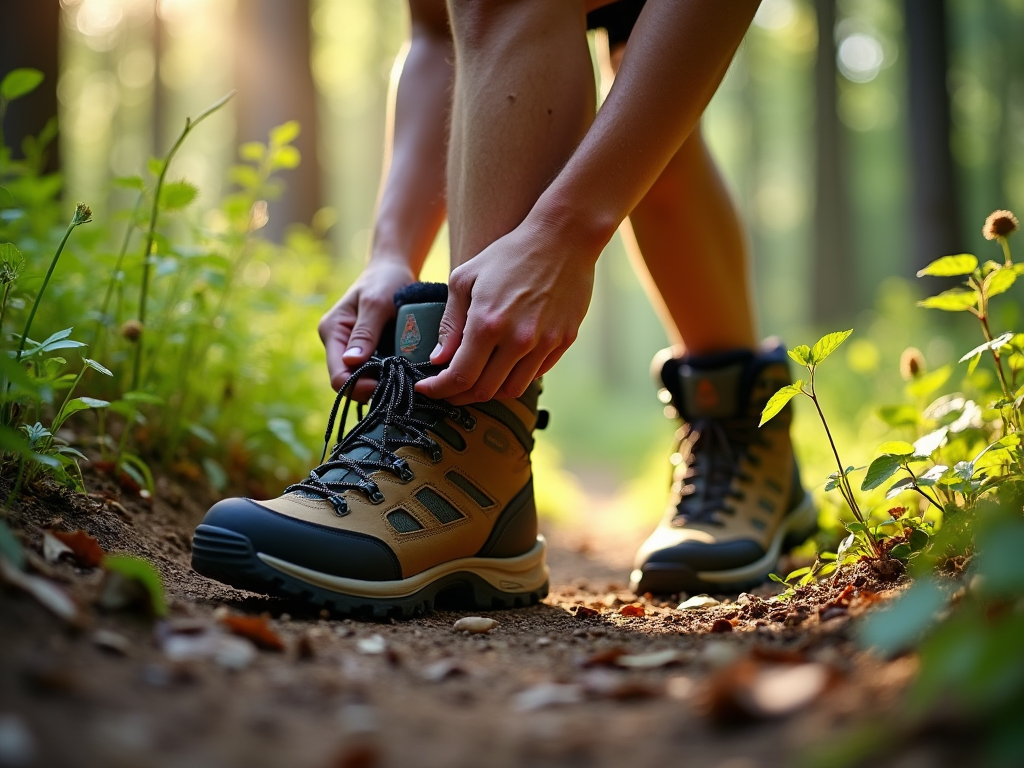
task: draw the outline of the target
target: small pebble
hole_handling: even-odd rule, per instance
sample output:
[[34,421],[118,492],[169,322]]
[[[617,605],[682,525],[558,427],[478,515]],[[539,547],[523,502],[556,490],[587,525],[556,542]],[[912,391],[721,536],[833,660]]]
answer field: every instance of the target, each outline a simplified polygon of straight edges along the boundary
[[480,617],[463,617],[456,621],[453,626],[453,630],[457,632],[466,632],[472,634],[478,634],[487,633],[499,625],[495,619]]

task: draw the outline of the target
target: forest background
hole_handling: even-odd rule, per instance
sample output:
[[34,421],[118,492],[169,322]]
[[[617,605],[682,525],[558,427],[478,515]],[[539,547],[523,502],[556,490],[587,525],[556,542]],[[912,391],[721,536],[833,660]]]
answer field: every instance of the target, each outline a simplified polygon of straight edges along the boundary
[[[169,404],[152,426],[172,448],[138,450],[179,473],[203,473],[215,486],[271,495],[306,470],[319,447],[331,397],[315,322],[353,280],[366,256],[383,154],[387,95],[409,27],[401,0],[98,0],[29,3],[2,0],[0,71],[34,66],[47,76],[38,90],[10,105],[4,121],[5,142],[16,149],[57,113],[59,130],[40,171],[62,174],[48,194],[59,213],[38,236],[57,242],[76,200],[89,203],[94,220],[69,242],[32,338],[45,338],[110,285],[112,301],[88,307],[97,330],[89,355],[127,377],[137,343],[115,332],[136,316],[143,227],[129,227],[136,176],[149,185],[148,159],[165,155],[185,122],[234,88],[238,96],[194,130],[175,157],[167,179],[191,183],[197,192],[161,219],[167,248],[153,261],[149,380],[156,395]],[[762,331],[797,343],[843,326],[856,331],[822,383],[842,443],[870,448],[890,429],[875,413],[878,404],[902,400],[898,361],[907,345],[919,347],[930,370],[952,363],[974,343],[972,329],[912,306],[930,287],[910,283],[915,270],[944,253],[987,252],[979,224],[993,208],[1024,210],[1024,47],[1024,0],[765,0],[703,123],[748,225]],[[674,425],[663,416],[648,374],[649,360],[666,340],[615,237],[599,263],[594,301],[578,341],[546,381],[545,405],[554,417],[539,445],[538,482],[542,510],[568,523],[584,515],[586,497],[612,500],[621,525],[646,526],[661,512],[668,472],[664,459]],[[799,412],[797,441],[809,485],[821,487],[832,467],[810,412]],[[445,278],[448,244],[442,231],[425,269],[425,279]],[[1020,296],[1001,303],[999,326],[1017,325]],[[34,294],[47,263],[28,263],[22,288]],[[255,149],[274,127],[293,120],[300,124],[273,134],[284,153]],[[127,233],[129,245],[119,267],[118,249]],[[246,242],[233,253],[232,232]],[[196,352],[195,339],[213,327]],[[254,230],[252,210],[264,212]]]

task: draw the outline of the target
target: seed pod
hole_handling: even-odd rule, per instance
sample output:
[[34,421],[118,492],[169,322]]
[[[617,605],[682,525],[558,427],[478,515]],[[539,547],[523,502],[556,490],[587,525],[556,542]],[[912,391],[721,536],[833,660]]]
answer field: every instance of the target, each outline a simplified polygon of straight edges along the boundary
[[988,216],[983,227],[983,234],[985,238],[989,240],[1002,239],[1007,237],[1015,232],[1019,229],[1019,223],[1017,218],[1011,211],[1005,210],[997,210]]
[[144,327],[142,323],[136,319],[129,319],[122,325],[121,332],[122,337],[132,342],[137,342],[143,333]]
[[454,631],[475,634],[487,633],[499,625],[495,619],[481,617],[463,617],[455,622],[453,626]]

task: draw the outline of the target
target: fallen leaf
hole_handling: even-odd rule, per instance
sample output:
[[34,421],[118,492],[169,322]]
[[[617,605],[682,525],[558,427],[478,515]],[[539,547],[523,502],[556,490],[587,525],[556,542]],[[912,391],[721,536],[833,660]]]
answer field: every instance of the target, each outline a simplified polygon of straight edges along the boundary
[[728,725],[755,720],[765,720],[788,716],[809,705],[827,688],[832,676],[830,668],[820,663],[788,664],[763,664],[750,659],[744,659],[719,672],[711,679],[707,693],[708,716],[721,725]]
[[619,659],[628,653],[625,649],[618,647],[614,647],[598,651],[582,661],[581,666],[588,668],[603,666],[614,666]]
[[385,639],[379,633],[372,636],[358,639],[356,644],[357,650],[361,653],[368,655],[379,655],[385,653],[387,646]]
[[476,617],[471,616],[459,618],[453,625],[453,630],[457,632],[465,632],[471,634],[482,634],[487,633],[498,626],[498,622],[492,618]]
[[131,651],[131,641],[125,636],[111,630],[101,629],[96,630],[92,636],[92,640],[95,645],[101,649],[122,656],[128,656]]
[[654,669],[670,665],[680,661],[681,657],[678,651],[672,650],[662,650],[653,652],[620,656],[616,661],[617,666],[630,669]]
[[645,615],[645,610],[643,606],[639,604],[634,603],[632,604],[624,605],[618,610],[618,614],[629,617],[641,617]]
[[73,557],[74,553],[72,549],[62,541],[47,531],[43,531],[43,556],[46,562],[51,564],[59,562],[65,556]]
[[105,558],[106,554],[96,539],[81,529],[71,533],[53,530],[48,532],[69,548],[78,562],[83,566],[93,568],[100,566]]
[[700,610],[720,604],[720,601],[705,594],[694,596],[679,604],[677,610]]
[[42,577],[26,574],[9,563],[6,557],[0,555],[0,580],[19,588],[33,597],[42,605],[64,621],[74,626],[83,626],[87,619],[74,600],[62,588]]
[[220,622],[233,634],[251,640],[257,647],[267,650],[280,652],[285,650],[285,645],[283,641],[273,630],[265,618],[258,616],[229,615],[220,618]]
[[582,605],[575,605],[571,610],[574,616],[578,618],[587,618],[599,616],[599,611]]
[[581,685],[576,684],[542,683],[517,693],[513,698],[513,707],[516,711],[523,712],[532,711],[550,707],[578,703],[584,701],[584,691]]

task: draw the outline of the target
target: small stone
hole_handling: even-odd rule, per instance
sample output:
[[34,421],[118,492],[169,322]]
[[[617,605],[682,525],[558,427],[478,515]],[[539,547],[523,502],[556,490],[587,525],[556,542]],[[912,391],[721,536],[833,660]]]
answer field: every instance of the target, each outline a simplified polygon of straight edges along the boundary
[[699,610],[718,605],[720,605],[720,601],[705,594],[694,596],[683,602],[678,605],[678,610]]
[[634,669],[653,669],[662,667],[678,662],[680,657],[679,653],[674,650],[664,650],[649,653],[621,655],[614,661],[617,666]]
[[358,652],[368,655],[379,655],[385,653],[387,646],[385,639],[379,633],[372,636],[358,639],[356,644]]
[[736,604],[741,606],[746,605],[758,599],[754,596],[744,592],[739,595],[736,600]]
[[453,630],[457,632],[464,632],[472,634],[481,634],[489,632],[499,625],[495,619],[480,617],[463,617],[456,621],[453,626]]
[[518,693],[513,699],[513,707],[516,711],[525,712],[556,706],[578,703],[584,700],[584,689],[577,684],[541,683]]
[[104,629],[97,629],[93,634],[92,639],[93,643],[98,647],[103,650],[123,656],[129,655],[131,648],[131,641],[123,635],[113,631]]

